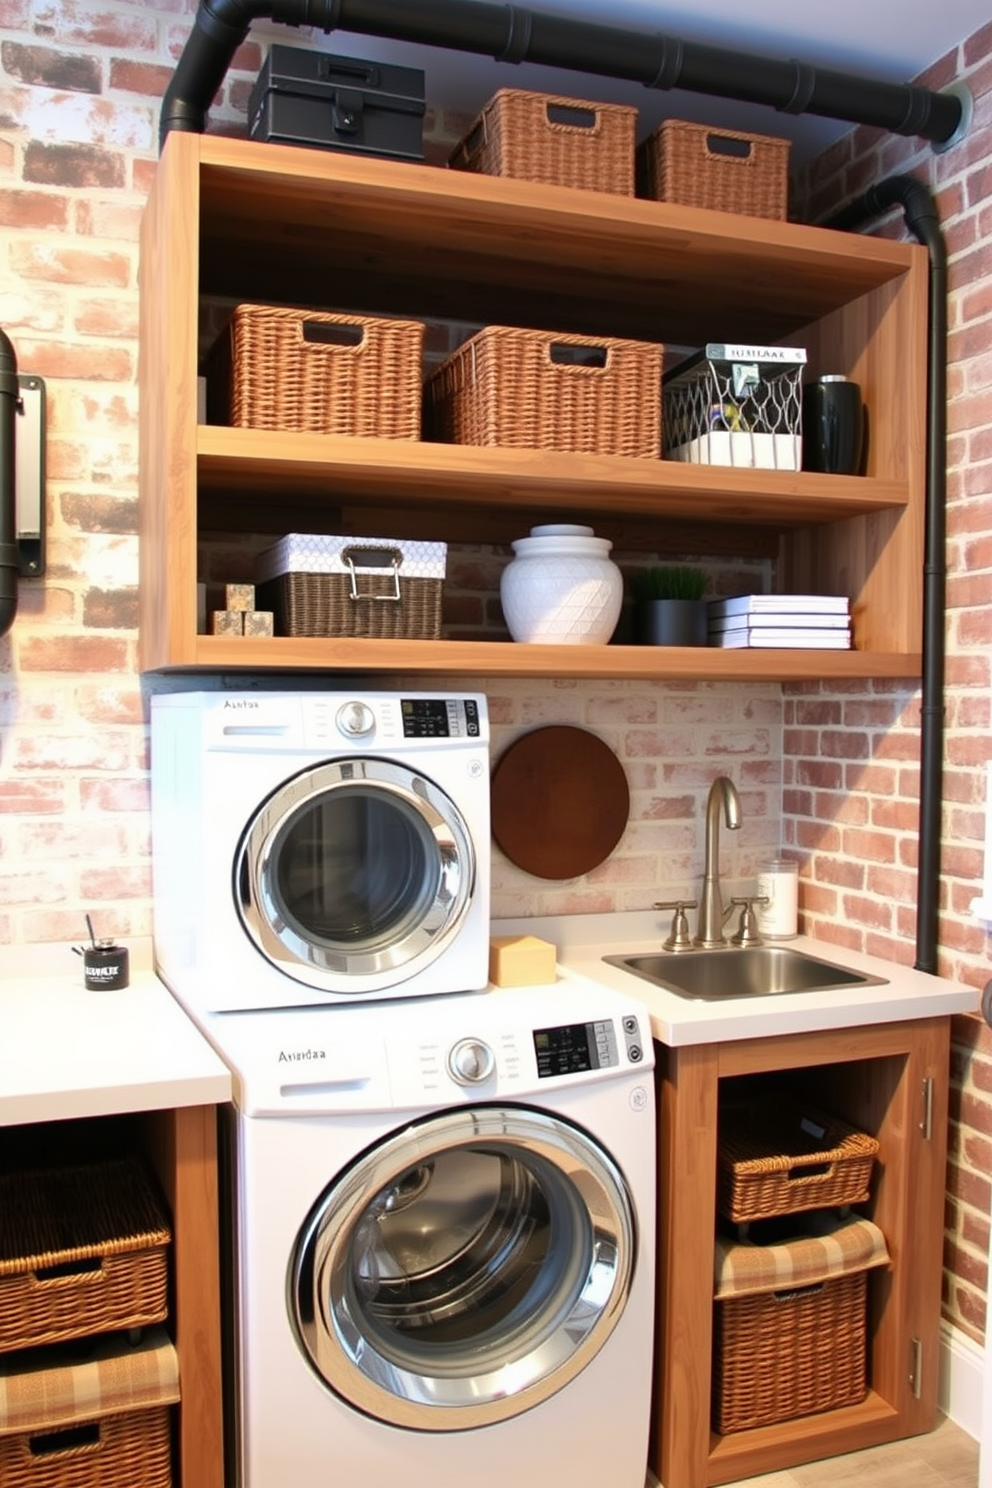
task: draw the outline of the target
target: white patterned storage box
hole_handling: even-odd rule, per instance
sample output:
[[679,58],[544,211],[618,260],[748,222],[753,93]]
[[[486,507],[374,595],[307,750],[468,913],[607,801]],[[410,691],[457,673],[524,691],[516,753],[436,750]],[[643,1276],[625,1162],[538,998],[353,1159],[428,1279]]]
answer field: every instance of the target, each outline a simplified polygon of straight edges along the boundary
[[445,543],[313,534],[290,534],[258,556],[255,573],[260,605],[274,612],[276,633],[288,636],[366,637],[380,639],[436,639],[440,636],[441,598],[446,566]]
[[801,348],[711,343],[663,377],[664,458],[686,462],[763,469],[799,470],[801,466],[801,376],[807,353]]

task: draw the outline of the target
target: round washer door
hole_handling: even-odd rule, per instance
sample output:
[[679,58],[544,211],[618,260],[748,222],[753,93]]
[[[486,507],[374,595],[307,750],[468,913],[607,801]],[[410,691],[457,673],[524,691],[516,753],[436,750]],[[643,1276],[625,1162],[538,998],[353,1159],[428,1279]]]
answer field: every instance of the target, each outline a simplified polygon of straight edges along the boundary
[[362,757],[319,764],[288,780],[262,804],[244,830],[234,864],[234,894],[242,924],[259,951],[283,973],[311,986],[334,993],[375,992],[401,983],[439,956],[458,929],[470,903],[475,883],[475,853],[468,828],[454,803],[434,782],[394,761]]
[[588,1135],[560,1118],[524,1108],[481,1106],[443,1114],[406,1128],[364,1155],[323,1193],[299,1237],[289,1273],[289,1305],[299,1344],[320,1378],[352,1407],[389,1424],[428,1431],[463,1431],[508,1419],[540,1403],[568,1383],[592,1360],[615,1328],[629,1295],[635,1261],[635,1216],[626,1186],[617,1165]]

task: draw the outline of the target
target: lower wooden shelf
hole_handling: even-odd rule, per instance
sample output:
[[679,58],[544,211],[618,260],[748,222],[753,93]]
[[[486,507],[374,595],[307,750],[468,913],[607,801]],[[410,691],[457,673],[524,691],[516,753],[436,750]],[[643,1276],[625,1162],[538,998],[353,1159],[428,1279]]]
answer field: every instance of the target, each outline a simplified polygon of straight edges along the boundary
[[569,677],[733,681],[800,681],[883,677],[915,679],[921,674],[921,654],[831,651],[527,644],[492,641],[449,641],[292,637],[247,638],[195,635],[186,646],[165,652],[143,631],[142,670],[176,670],[208,669],[264,671],[268,669],[450,675]]

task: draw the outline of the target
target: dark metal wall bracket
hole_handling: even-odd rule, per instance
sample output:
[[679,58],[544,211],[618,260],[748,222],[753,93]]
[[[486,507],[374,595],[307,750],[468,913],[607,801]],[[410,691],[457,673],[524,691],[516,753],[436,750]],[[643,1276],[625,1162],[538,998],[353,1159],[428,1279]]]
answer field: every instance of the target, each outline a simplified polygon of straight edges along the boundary
[[330,32],[338,30],[473,53],[509,63],[529,62],[641,83],[653,89],[679,89],[742,102],[767,105],[789,114],[809,114],[877,127],[898,135],[919,137],[945,149],[960,138],[970,118],[970,96],[961,84],[941,92],[850,75],[793,60],[779,60],[712,47],[659,34],[584,22],[509,5],[469,0],[435,0],[414,7],[409,0],[203,0],[163,100],[160,122],[160,144],[171,130],[203,133],[209,109],[239,45],[245,40],[252,22],[258,18]]

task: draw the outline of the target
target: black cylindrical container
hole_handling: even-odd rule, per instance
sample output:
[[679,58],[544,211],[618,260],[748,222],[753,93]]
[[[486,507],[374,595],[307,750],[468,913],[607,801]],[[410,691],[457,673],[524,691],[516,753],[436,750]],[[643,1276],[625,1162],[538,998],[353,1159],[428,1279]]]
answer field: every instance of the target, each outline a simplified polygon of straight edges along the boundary
[[802,431],[803,465],[807,470],[838,474],[853,475],[860,474],[864,439],[864,411],[860,386],[841,375],[829,375],[807,384],[804,390]]
[[125,988],[129,985],[129,954],[127,948],[116,944],[111,940],[101,940],[83,949],[84,967],[84,983],[87,989],[94,990]]

